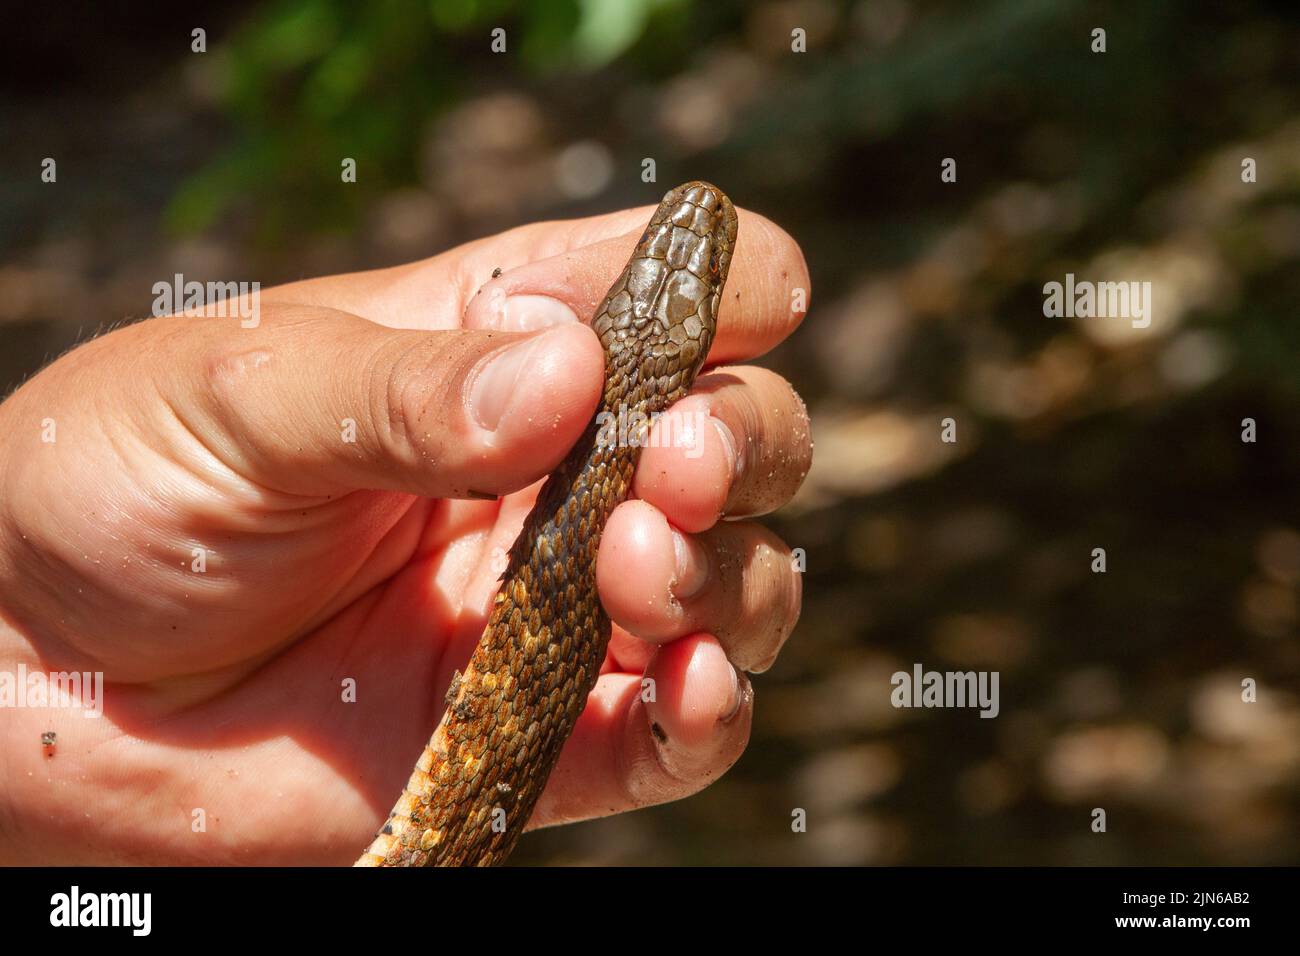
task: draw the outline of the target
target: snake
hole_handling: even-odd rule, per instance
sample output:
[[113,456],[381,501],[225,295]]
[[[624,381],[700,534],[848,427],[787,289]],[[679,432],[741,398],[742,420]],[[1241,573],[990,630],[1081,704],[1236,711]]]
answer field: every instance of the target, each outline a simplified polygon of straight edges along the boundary
[[490,866],[505,863],[520,837],[599,676],[613,627],[597,592],[596,557],[607,518],[629,495],[634,470],[655,418],[688,393],[715,339],[716,319],[737,236],[737,214],[728,196],[709,183],[694,180],[667,191],[630,257],[590,322],[604,349],[604,387],[594,415],[577,442],[545,482],[512,547],[483,632],[463,673],[457,671],[446,694],[447,707],[385,823],[356,866]]

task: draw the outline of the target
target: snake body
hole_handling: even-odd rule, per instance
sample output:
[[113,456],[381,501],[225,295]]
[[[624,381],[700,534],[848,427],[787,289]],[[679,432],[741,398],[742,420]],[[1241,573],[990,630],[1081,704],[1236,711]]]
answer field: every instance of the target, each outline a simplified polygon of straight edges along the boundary
[[[569,454],[546,481],[513,546],[488,623],[464,673],[452,681],[445,712],[387,820],[356,866],[495,865],[505,861],[519,838],[600,673],[612,627],[596,592],[596,554],[607,518],[627,496],[651,417],[686,395],[709,350],[737,232],[737,216],[730,200],[710,183],[690,182],[669,190],[654,213],[633,254],[591,322],[605,350],[605,386],[595,416]],[[613,422],[631,423],[631,428],[612,428]]]

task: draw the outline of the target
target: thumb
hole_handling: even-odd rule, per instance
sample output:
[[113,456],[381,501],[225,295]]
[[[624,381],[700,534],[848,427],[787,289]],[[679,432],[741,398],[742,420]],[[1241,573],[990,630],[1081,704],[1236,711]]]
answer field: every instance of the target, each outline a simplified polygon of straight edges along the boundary
[[554,469],[580,435],[592,416],[602,388],[605,361],[598,339],[586,325],[571,323],[529,333],[460,329],[429,332],[391,329],[346,313],[320,307],[279,305],[253,330],[224,328],[201,335],[187,362],[168,361],[160,371],[160,390],[181,421],[210,451],[240,475],[280,492],[303,495],[331,495],[358,489],[399,491],[434,497],[476,497],[519,489]]

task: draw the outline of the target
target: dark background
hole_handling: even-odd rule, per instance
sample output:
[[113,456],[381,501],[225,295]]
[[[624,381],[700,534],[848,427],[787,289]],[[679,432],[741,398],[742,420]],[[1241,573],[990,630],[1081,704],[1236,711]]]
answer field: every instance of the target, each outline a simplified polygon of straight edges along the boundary
[[[813,412],[816,462],[798,498],[770,521],[808,559],[803,620],[774,670],[757,678],[754,739],[738,766],[704,794],[669,806],[525,837],[516,861],[619,863],[1300,863],[1300,649],[1297,645],[1300,446],[1300,27],[1289,3],[853,2],[588,2],[283,0],[176,8],[28,5],[7,12],[0,89],[0,395],[64,350],[110,324],[149,313],[153,283],[171,277],[262,282],[403,262],[528,220],[581,215],[653,202],[676,181],[705,177],[800,240],[813,273],[812,311],[799,333],[763,360],[795,382]],[[1001,673],[1001,714],[891,708],[889,676],[918,662],[932,669],[994,669]],[[1065,276],[1153,282],[1154,321],[1143,331],[1122,320],[1044,318],[1042,285]],[[43,157],[58,158],[58,185],[39,182]],[[358,183],[340,183],[341,157],[357,159]],[[508,54],[489,52],[489,32],[507,29]],[[958,442],[939,442],[940,419],[958,420]],[[789,51],[793,26],[807,29],[808,53]],[[1090,832],[1092,807],[1107,809],[1108,833]],[[192,28],[207,29],[208,53],[190,52]],[[940,182],[942,158],[957,158],[958,182]],[[808,833],[790,833],[794,807],[808,810]],[[1107,29],[1107,53],[1090,52],[1092,28]],[[1108,572],[1089,572],[1094,547],[1106,548]],[[1241,703],[1242,679],[1258,681],[1258,703]],[[642,158],[657,160],[657,184],[640,181]],[[1241,183],[1242,158],[1257,160],[1258,182]],[[1241,442],[1244,417],[1257,421],[1258,441]]]

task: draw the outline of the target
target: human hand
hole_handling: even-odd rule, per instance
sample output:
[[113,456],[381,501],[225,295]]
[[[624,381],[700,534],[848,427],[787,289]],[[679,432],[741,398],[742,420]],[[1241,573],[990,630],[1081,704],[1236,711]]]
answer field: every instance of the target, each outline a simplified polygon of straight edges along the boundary
[[[0,724],[0,856],[8,863],[349,863],[372,836],[442,712],[444,690],[481,635],[504,558],[545,476],[565,455],[594,412],[604,373],[600,345],[585,324],[642,232],[647,209],[587,219],[527,226],[403,267],[296,283],[261,292],[255,328],[229,318],[177,316],[147,320],[93,340],[56,361],[0,405],[0,432],[10,437],[0,467],[0,669],[104,673],[103,718],[61,708],[10,709]],[[532,827],[579,820],[679,798],[699,790],[737,760],[747,741],[753,697],[743,673],[769,667],[799,614],[800,585],[784,543],[744,518],[780,507],[796,490],[812,456],[807,413],[786,381],[757,367],[718,365],[760,355],[794,330],[790,292],[809,283],[795,242],[765,219],[745,212],[709,368],[674,411],[675,420],[705,422],[690,453],[652,441],[642,454],[630,500],[611,516],[600,547],[597,581],[615,629],[603,673],[533,815]],[[642,675],[656,679],[657,701],[641,702]],[[47,758],[39,737],[57,731],[55,755]],[[355,680],[356,702],[345,702],[345,679]]]

